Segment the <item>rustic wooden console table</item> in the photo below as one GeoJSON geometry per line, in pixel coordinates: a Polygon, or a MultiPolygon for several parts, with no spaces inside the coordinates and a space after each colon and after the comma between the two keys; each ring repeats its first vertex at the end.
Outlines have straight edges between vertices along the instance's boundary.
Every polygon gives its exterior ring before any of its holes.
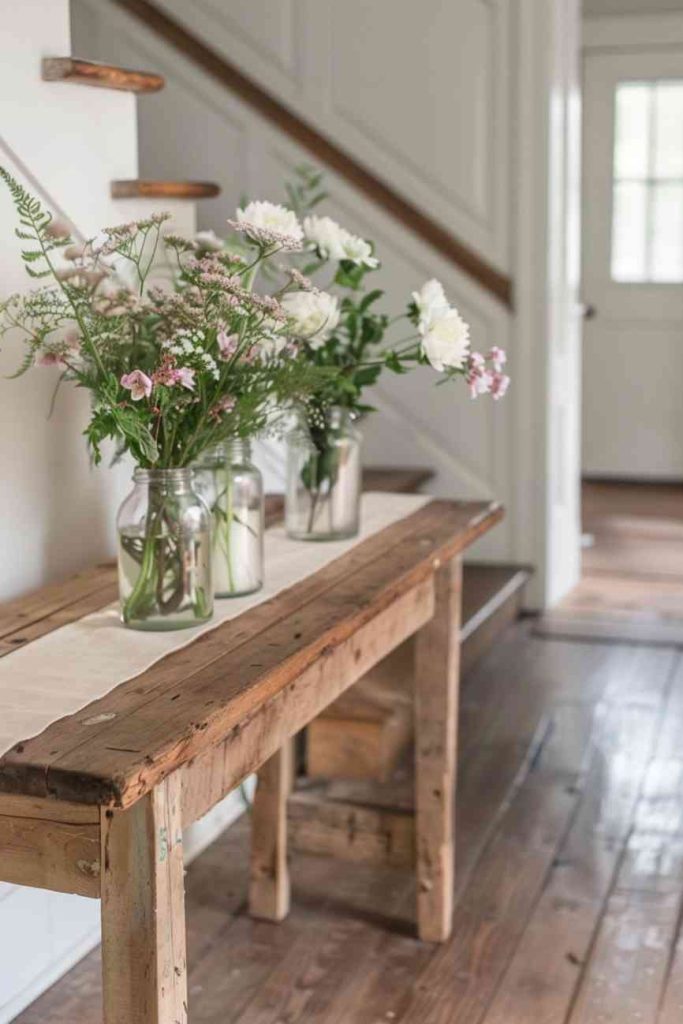
{"type": "MultiPolygon", "coordinates": [[[[417,921],[421,938],[443,942],[451,931],[453,879],[453,822],[457,716],[461,553],[503,516],[499,505],[435,501],[357,545],[339,559],[270,600],[202,636],[91,704],[15,747],[0,760],[0,880],[102,899],[105,1024],[176,1024],[187,1020],[182,829],[204,814],[252,771],[259,771],[253,811],[250,905],[255,916],[280,921],[289,909],[289,886],[286,851],[286,808],[291,776],[291,737],[404,639],[416,633],[416,767],[417,921]]],[[[0,655],[11,657],[11,651],[115,599],[113,568],[102,566],[9,606],[0,618],[0,655]]]]}

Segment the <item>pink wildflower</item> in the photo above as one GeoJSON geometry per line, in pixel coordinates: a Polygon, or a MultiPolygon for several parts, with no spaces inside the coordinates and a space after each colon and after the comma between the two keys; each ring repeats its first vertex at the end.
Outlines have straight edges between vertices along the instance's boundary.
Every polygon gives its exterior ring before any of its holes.
{"type": "Polygon", "coordinates": [[[49,367],[63,364],[63,360],[60,354],[53,350],[46,350],[39,355],[36,360],[36,365],[42,367],[49,367]]]}
{"type": "Polygon", "coordinates": [[[215,403],[209,411],[209,416],[215,421],[219,421],[223,415],[233,411],[236,404],[235,398],[231,396],[225,396],[215,403]]]}
{"type": "Polygon", "coordinates": [[[82,340],[80,332],[75,328],[69,328],[65,334],[65,342],[67,349],[71,352],[76,352],[80,351],[81,343],[82,340]]]}
{"type": "Polygon", "coordinates": [[[125,374],[121,377],[120,382],[121,386],[131,392],[131,397],[133,401],[137,401],[145,397],[149,397],[151,393],[153,381],[142,371],[137,369],[128,374],[125,374]]]}
{"type": "Polygon", "coordinates": [[[175,367],[173,358],[169,356],[165,356],[160,367],[153,375],[153,384],[162,386],[171,387],[179,385],[189,390],[194,390],[195,382],[195,370],[186,367],[180,368],[175,367]]]}
{"type": "Polygon", "coordinates": [[[195,384],[195,370],[187,367],[183,367],[176,370],[176,382],[181,386],[191,391],[194,390],[195,384]]]}
{"type": "Polygon", "coordinates": [[[491,387],[491,393],[494,399],[497,400],[505,396],[510,383],[510,377],[497,371],[493,376],[491,387]]]}
{"type": "Polygon", "coordinates": [[[220,358],[225,362],[234,356],[239,344],[239,336],[236,334],[228,334],[224,327],[217,333],[217,342],[220,354],[220,358]]]}
{"type": "Polygon", "coordinates": [[[505,350],[497,346],[493,346],[489,353],[488,358],[492,364],[494,371],[499,374],[502,373],[502,367],[507,363],[507,356],[505,350]]]}
{"type": "Polygon", "coordinates": [[[489,393],[491,391],[493,380],[493,375],[486,367],[486,362],[484,357],[479,352],[473,352],[469,354],[465,378],[472,398],[474,399],[481,395],[489,393]]]}

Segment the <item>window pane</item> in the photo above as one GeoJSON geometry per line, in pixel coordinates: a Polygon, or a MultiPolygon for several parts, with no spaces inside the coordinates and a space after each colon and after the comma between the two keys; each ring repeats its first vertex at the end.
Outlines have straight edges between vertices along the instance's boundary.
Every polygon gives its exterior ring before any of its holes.
{"type": "Polygon", "coordinates": [[[613,205],[612,249],[612,278],[618,281],[643,281],[646,276],[646,214],[647,186],[643,183],[615,183],[613,205]]]}
{"type": "Polygon", "coordinates": [[[655,151],[654,172],[656,177],[683,177],[683,82],[673,81],[662,81],[657,84],[655,96],[655,151]]]}
{"type": "Polygon", "coordinates": [[[650,142],[650,100],[653,86],[642,82],[622,82],[616,88],[614,175],[616,179],[633,178],[644,178],[648,176],[648,153],[650,142]]]}
{"type": "Polygon", "coordinates": [[[654,186],[652,198],[653,206],[652,219],[651,268],[649,276],[650,280],[661,282],[683,282],[683,184],[662,184],[654,186]]]}

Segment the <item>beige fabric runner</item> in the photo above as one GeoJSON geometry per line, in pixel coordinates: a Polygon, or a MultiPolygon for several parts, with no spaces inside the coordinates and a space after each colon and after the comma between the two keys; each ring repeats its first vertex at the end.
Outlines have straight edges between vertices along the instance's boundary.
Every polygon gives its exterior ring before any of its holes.
{"type": "Polygon", "coordinates": [[[266,532],[266,585],[258,593],[239,598],[216,600],[213,620],[203,625],[174,632],[150,633],[125,629],[119,622],[119,610],[117,602],[60,628],[0,659],[0,756],[21,740],[35,736],[56,720],[75,713],[129,679],[139,675],[163,657],[186,646],[199,636],[240,615],[328,565],[369,537],[417,511],[432,499],[424,495],[390,494],[385,492],[362,495],[361,533],[351,540],[328,542],[299,542],[289,539],[280,525],[266,532]]]}

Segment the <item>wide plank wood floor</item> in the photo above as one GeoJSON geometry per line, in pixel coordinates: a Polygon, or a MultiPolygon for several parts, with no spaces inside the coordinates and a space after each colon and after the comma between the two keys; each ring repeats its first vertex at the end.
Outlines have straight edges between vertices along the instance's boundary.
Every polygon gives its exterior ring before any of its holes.
{"type": "Polygon", "coordinates": [[[582,577],[578,585],[539,624],[539,630],[555,635],[683,644],[683,484],[662,484],[585,481],[582,487],[582,527],[592,543],[583,550],[582,577]]]}
{"type": "MultiPolygon", "coordinates": [[[[248,817],[244,818],[190,866],[187,877],[190,972],[190,1019],[193,1024],[625,1024],[678,1024],[683,1018],[683,745],[683,658],[675,647],[577,642],[535,637],[528,623],[517,623],[466,679],[461,710],[455,927],[451,942],[438,948],[414,938],[414,887],[410,874],[297,854],[293,860],[293,913],[283,925],[253,922],[246,916],[248,817]]],[[[91,955],[17,1019],[22,1024],[101,1024],[98,954],[91,955]]]]}

